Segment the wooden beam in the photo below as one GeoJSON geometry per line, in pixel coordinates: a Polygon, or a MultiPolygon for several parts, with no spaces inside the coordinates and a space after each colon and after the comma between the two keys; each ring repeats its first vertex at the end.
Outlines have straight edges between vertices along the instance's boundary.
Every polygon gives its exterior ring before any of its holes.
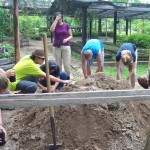
{"type": "Polygon", "coordinates": [[[13,12],[14,10],[13,14],[14,13],[13,15],[14,19],[13,17],[14,23],[14,38],[15,52],[15,63],[17,63],[20,59],[20,44],[19,29],[19,23],[18,18],[19,14],[18,7],[18,0],[13,0],[13,12]]]}
{"type": "Polygon", "coordinates": [[[94,91],[78,92],[52,93],[44,93],[30,94],[2,95],[0,97],[0,106],[1,108],[11,107],[24,107],[43,106],[45,107],[50,106],[54,106],[71,105],[90,104],[98,104],[120,102],[140,101],[146,100],[150,100],[150,90],[108,90],[104,91],[94,91]]]}

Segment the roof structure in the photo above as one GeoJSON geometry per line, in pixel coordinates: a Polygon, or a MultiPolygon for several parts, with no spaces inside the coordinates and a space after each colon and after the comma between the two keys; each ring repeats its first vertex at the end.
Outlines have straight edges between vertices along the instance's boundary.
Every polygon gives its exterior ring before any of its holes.
{"type": "MultiPolygon", "coordinates": [[[[19,5],[20,7],[33,8],[37,8],[42,9],[49,8],[53,5],[51,4],[56,0],[19,0],[18,3],[19,1],[19,5]]],[[[9,8],[13,6],[13,0],[1,0],[0,3],[1,1],[1,6],[8,7],[9,7],[9,8]]]]}
{"type": "MultiPolygon", "coordinates": [[[[63,6],[60,4],[62,6],[58,6],[60,2],[56,2],[55,0],[18,0],[20,12],[21,12],[22,9],[25,9],[29,12],[27,13],[33,15],[34,13],[32,12],[36,9],[41,10],[38,12],[42,15],[52,14],[59,9],[59,11],[62,10],[66,12],[65,14],[67,15],[74,14],[74,11],[84,6],[87,6],[87,9],[95,11],[98,17],[101,18],[114,18],[114,11],[118,12],[117,13],[117,18],[125,18],[150,19],[150,4],[140,3],[131,3],[115,2],[111,2],[107,0],[71,0],[63,6]]],[[[1,0],[0,5],[0,7],[5,8],[11,9],[13,6],[13,1],[11,0],[1,0]]]]}
{"type": "MultiPolygon", "coordinates": [[[[34,15],[34,10],[39,10],[39,13],[44,15],[51,8],[52,4],[55,0],[18,0],[18,5],[20,14],[24,9],[25,9],[29,15],[34,15]]],[[[9,10],[13,9],[13,0],[1,0],[0,3],[0,7],[6,9],[11,9],[9,10]]]]}
{"type": "Polygon", "coordinates": [[[129,3],[117,2],[113,2],[98,0],[92,0],[94,1],[86,0],[74,0],[74,4],[81,7],[86,6],[88,10],[92,10],[96,12],[97,16],[100,18],[114,18],[114,11],[118,12],[117,13],[117,18],[133,18],[142,19],[147,18],[145,19],[150,19],[150,4],[140,3],[129,3]]]}

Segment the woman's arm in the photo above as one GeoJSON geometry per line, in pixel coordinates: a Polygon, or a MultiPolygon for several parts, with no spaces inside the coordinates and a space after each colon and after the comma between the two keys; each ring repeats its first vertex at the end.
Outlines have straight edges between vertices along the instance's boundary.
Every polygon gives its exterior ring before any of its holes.
{"type": "Polygon", "coordinates": [[[15,75],[15,71],[12,69],[8,69],[10,70],[4,71],[4,70],[0,68],[0,72],[6,75],[7,78],[11,78],[10,77],[15,75]]]}
{"type": "Polygon", "coordinates": [[[39,88],[41,88],[43,90],[47,91],[47,87],[44,86],[38,82],[37,84],[39,88]]]}
{"type": "Polygon", "coordinates": [[[57,24],[60,19],[61,19],[61,15],[57,15],[55,21],[54,19],[52,26],[51,24],[50,31],[53,32],[54,32],[57,24]]]}
{"type": "Polygon", "coordinates": [[[120,65],[120,62],[118,61],[116,61],[116,79],[118,80],[122,79],[121,78],[120,65]]]}
{"type": "MultiPolygon", "coordinates": [[[[71,80],[62,80],[51,75],[49,75],[51,81],[55,82],[59,82],[68,84],[72,82],[71,80]]],[[[41,76],[45,78],[46,78],[46,73],[43,73],[41,76]]]]}
{"type": "MultiPolygon", "coordinates": [[[[55,82],[55,83],[52,88],[54,90],[54,92],[59,84],[59,82],[55,82]]],[[[55,77],[59,79],[61,78],[57,77],[55,77]]]]}
{"type": "Polygon", "coordinates": [[[15,75],[15,71],[12,69],[10,69],[6,71],[5,74],[7,77],[7,78],[11,78],[10,77],[15,75]]]}
{"type": "Polygon", "coordinates": [[[73,38],[72,31],[70,28],[68,31],[68,36],[69,34],[68,38],[67,38],[63,40],[63,44],[64,44],[69,41],[73,38]]]}

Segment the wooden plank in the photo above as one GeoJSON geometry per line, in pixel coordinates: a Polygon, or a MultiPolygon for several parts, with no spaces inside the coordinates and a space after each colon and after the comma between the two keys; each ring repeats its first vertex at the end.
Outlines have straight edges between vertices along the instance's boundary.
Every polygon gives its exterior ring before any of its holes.
{"type": "Polygon", "coordinates": [[[15,59],[15,63],[17,63],[20,59],[20,43],[19,28],[19,22],[18,18],[19,14],[18,5],[18,0],[13,0],[13,14],[14,28],[14,38],[15,52],[15,57],[16,55],[15,59]]]}
{"type": "Polygon", "coordinates": [[[11,64],[13,62],[13,58],[9,59],[10,58],[4,58],[0,59],[0,66],[3,65],[7,64],[11,64]]]}
{"type": "Polygon", "coordinates": [[[71,105],[90,104],[100,104],[107,103],[122,102],[137,101],[150,100],[150,90],[116,90],[112,91],[106,90],[108,91],[100,91],[76,92],[56,93],[45,93],[31,94],[5,95],[1,95],[0,98],[0,106],[1,108],[6,107],[24,107],[43,106],[52,106],[71,105]]]}
{"type": "Polygon", "coordinates": [[[0,68],[1,68],[6,71],[6,70],[11,69],[13,68],[15,64],[8,64],[6,65],[0,66],[0,68]]]}

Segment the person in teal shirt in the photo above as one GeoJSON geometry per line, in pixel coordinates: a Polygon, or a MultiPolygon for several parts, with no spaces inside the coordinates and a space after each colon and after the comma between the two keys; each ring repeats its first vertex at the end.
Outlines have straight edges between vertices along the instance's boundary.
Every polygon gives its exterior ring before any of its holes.
{"type": "Polygon", "coordinates": [[[91,75],[91,67],[95,58],[97,61],[97,68],[96,72],[103,72],[104,58],[104,46],[103,42],[98,39],[90,39],[90,40],[86,42],[86,43],[82,49],[81,54],[82,69],[83,73],[85,79],[86,77],[87,79],[88,75],[91,75]]]}
{"type": "MultiPolygon", "coordinates": [[[[42,64],[43,64],[45,57],[44,52],[45,51],[41,49],[38,49],[34,50],[31,56],[29,55],[26,56],[21,59],[13,68],[16,74],[16,81],[14,82],[9,82],[9,86],[10,90],[15,91],[21,91],[19,92],[25,94],[28,93],[35,93],[37,89],[38,85],[38,81],[39,77],[46,78],[46,73],[41,70],[37,64],[41,65],[42,64]]],[[[69,83],[72,81],[70,80],[62,80],[51,75],[49,75],[50,79],[51,80],[55,82],[69,83]]]]}

